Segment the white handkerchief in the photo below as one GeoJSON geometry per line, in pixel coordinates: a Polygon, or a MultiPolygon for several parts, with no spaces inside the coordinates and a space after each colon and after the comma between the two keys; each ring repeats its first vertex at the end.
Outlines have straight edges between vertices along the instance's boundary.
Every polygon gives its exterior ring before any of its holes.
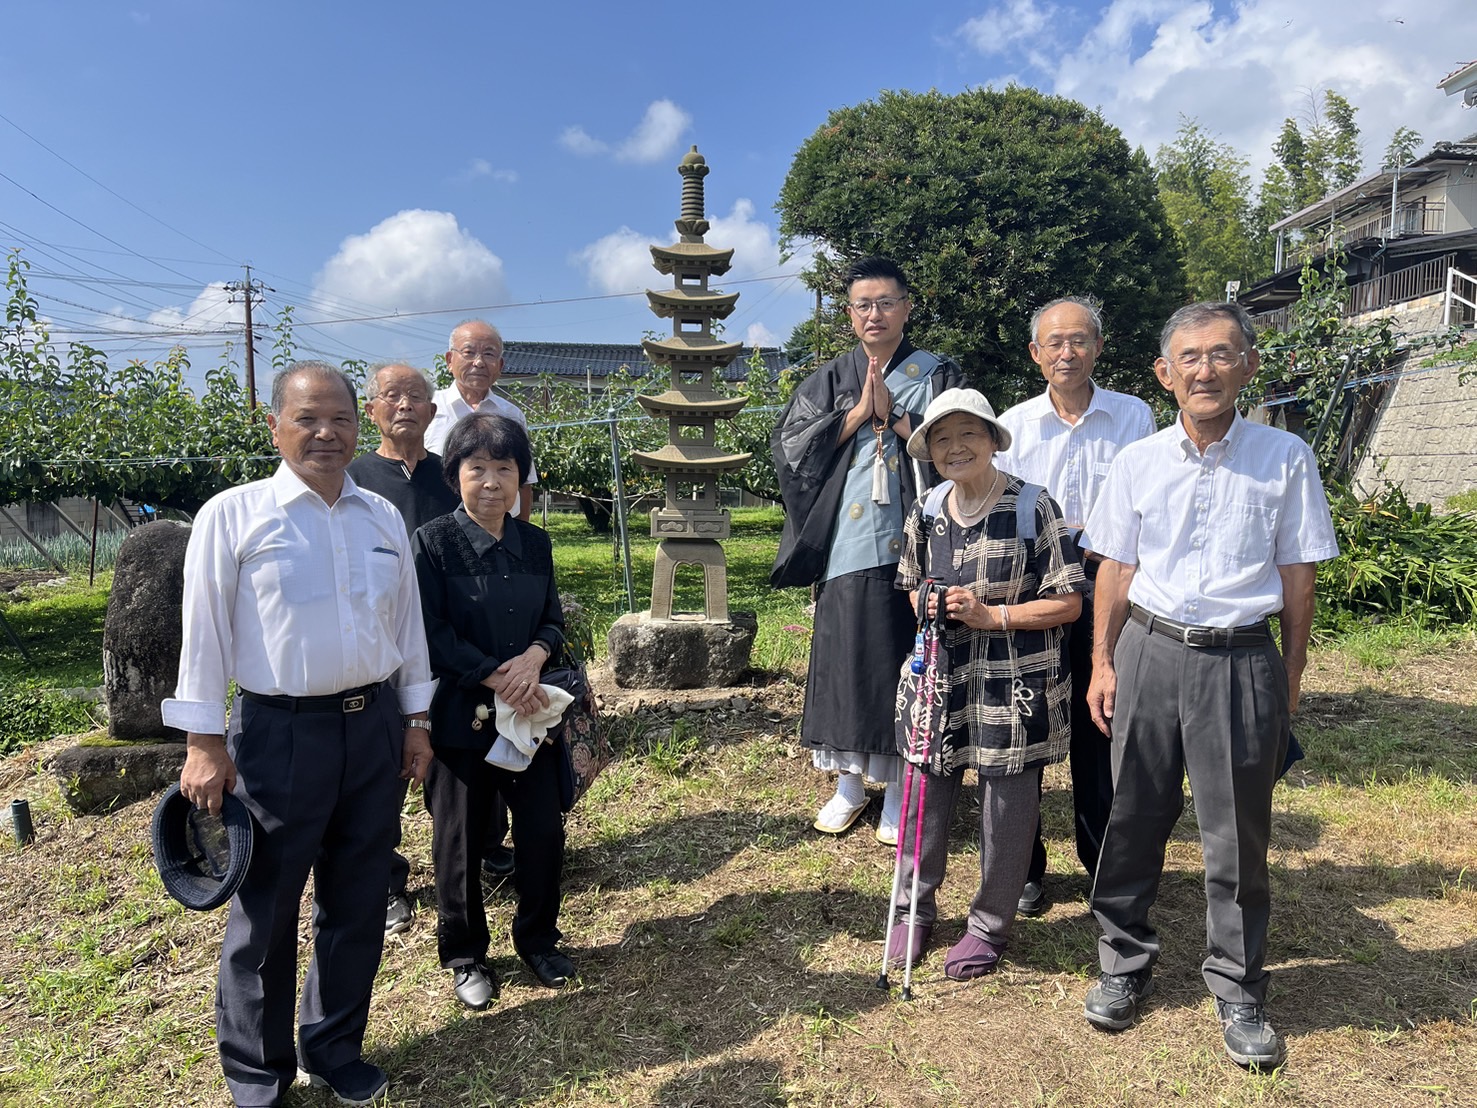
{"type": "Polygon", "coordinates": [[[574,698],[567,690],[544,683],[541,687],[548,698],[550,704],[528,716],[521,716],[499,696],[494,697],[497,737],[486,757],[487,762],[515,773],[527,768],[540,743],[559,722],[574,698]]]}

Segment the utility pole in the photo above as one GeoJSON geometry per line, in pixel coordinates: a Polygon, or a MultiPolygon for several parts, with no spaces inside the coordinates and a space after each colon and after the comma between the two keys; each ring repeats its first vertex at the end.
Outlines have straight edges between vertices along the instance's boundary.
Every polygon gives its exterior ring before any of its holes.
{"type": "Polygon", "coordinates": [[[227,283],[225,288],[231,295],[231,303],[235,302],[236,293],[242,294],[244,307],[245,349],[244,361],[246,390],[248,394],[248,411],[254,411],[257,406],[254,365],[254,333],[252,319],[253,298],[259,298],[265,287],[261,281],[252,281],[250,265],[243,265],[245,281],[227,283]]]}

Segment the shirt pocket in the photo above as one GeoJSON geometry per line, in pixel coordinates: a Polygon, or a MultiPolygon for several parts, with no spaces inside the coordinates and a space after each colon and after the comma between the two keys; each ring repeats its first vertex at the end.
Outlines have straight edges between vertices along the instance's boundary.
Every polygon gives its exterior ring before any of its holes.
{"type": "Polygon", "coordinates": [[[1224,505],[1216,527],[1216,565],[1224,573],[1237,573],[1266,564],[1272,557],[1277,519],[1277,510],[1269,505],[1233,501],[1224,505]]]}
{"type": "Polygon", "coordinates": [[[374,610],[381,613],[392,613],[398,598],[400,567],[400,558],[393,554],[372,550],[365,555],[365,567],[367,599],[374,610]]]}
{"type": "Polygon", "coordinates": [[[292,605],[306,604],[329,596],[332,590],[331,571],[304,547],[282,544],[261,547],[244,561],[256,595],[265,599],[275,596],[292,605]]]}

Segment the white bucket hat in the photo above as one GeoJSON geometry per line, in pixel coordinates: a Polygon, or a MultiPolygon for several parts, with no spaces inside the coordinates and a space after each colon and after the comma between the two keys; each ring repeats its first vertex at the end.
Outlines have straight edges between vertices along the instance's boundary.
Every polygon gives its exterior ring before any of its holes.
{"type": "Polygon", "coordinates": [[[930,458],[927,441],[929,432],[938,421],[951,414],[961,412],[973,415],[983,420],[991,429],[997,441],[997,450],[1008,450],[1013,440],[1009,430],[998,420],[990,403],[978,390],[966,388],[951,388],[943,392],[929,403],[922,422],[908,438],[907,453],[914,458],[926,461],[930,458]]]}

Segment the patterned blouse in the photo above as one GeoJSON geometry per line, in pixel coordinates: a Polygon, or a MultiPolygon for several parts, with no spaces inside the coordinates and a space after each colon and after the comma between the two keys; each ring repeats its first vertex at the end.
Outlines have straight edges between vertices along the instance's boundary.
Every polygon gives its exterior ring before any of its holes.
{"type": "MultiPolygon", "coordinates": [[[[1002,776],[1064,760],[1069,742],[1071,679],[1063,657],[1064,625],[1044,630],[977,630],[951,620],[943,635],[950,673],[947,720],[942,746],[930,760],[930,772],[950,773],[968,766],[987,776],[1002,776]]],[[[1000,499],[983,521],[961,528],[944,508],[925,537],[921,499],[913,505],[905,522],[905,541],[895,583],[899,590],[917,589],[925,576],[940,584],[966,586],[987,605],[1018,604],[1046,596],[1084,591],[1085,577],[1074,542],[1055,501],[1043,493],[1035,506],[1037,537],[1032,547],[1017,538],[1017,500],[1024,482],[1010,476],[1000,499]]]]}

